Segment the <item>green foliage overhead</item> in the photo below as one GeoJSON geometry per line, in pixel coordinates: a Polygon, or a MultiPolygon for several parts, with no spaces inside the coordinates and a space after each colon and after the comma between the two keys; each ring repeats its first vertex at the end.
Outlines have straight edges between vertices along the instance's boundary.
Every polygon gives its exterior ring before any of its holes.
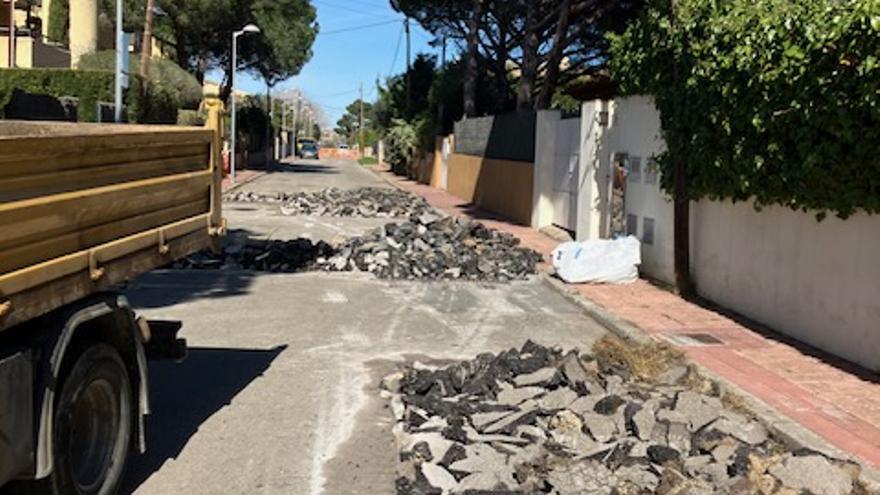
{"type": "MultiPolygon", "coordinates": [[[[180,102],[181,108],[194,110],[199,108],[202,97],[202,87],[194,77],[171,60],[153,57],[149,66],[150,72],[149,77],[152,84],[159,85],[176,93],[180,102]]],[[[84,55],[80,60],[78,68],[85,70],[94,70],[115,71],[116,52],[107,50],[84,55]]],[[[140,74],[140,58],[136,56],[130,56],[129,74],[140,74]]]]}
{"type": "Polygon", "coordinates": [[[67,45],[68,41],[69,11],[69,0],[53,0],[50,5],[49,18],[49,28],[46,34],[49,41],[67,45]]]}
{"type": "Polygon", "coordinates": [[[880,0],[851,0],[836,2],[821,0],[678,0],[673,3],[669,0],[654,0],[644,17],[622,35],[612,38],[611,68],[624,93],[652,94],[661,114],[661,122],[668,149],[658,158],[663,175],[663,189],[672,193],[674,162],[685,160],[688,179],[688,197],[741,200],[753,198],[757,206],[779,204],[795,209],[816,211],[819,218],[831,211],[844,219],[859,208],[874,214],[880,210],[880,0]]]}
{"type": "MultiPolygon", "coordinates": [[[[245,70],[264,78],[271,85],[298,73],[312,55],[311,47],[317,33],[316,11],[310,0],[155,0],[154,35],[172,45],[176,62],[201,81],[208,70],[217,69],[226,71],[231,63],[231,34],[251,22],[262,28],[260,34],[247,34],[239,38],[238,70],[245,70]]],[[[125,0],[126,24],[139,30],[143,28],[146,0],[125,0]]],[[[223,97],[230,88],[226,82],[223,97]]]]}
{"type": "MultiPolygon", "coordinates": [[[[97,109],[97,102],[112,102],[114,98],[114,76],[113,72],[58,69],[2,69],[0,73],[0,112],[10,100],[13,90],[17,89],[25,92],[56,97],[72,97],[78,99],[77,110],[77,120],[84,122],[94,122],[98,120],[97,109]]],[[[145,98],[141,96],[139,76],[132,76],[130,89],[125,93],[125,101],[128,108],[129,121],[143,123],[175,123],[177,119],[177,102],[176,95],[160,87],[152,87],[145,98]]]]}

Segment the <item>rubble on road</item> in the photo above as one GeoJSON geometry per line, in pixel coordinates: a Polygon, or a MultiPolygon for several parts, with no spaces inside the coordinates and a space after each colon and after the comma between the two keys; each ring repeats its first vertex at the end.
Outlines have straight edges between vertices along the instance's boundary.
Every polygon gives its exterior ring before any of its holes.
{"type": "Polygon", "coordinates": [[[390,399],[396,422],[394,431],[400,452],[399,476],[396,482],[397,494],[519,493],[588,494],[810,494],[839,495],[863,492],[856,482],[861,468],[853,463],[834,460],[812,451],[791,451],[773,439],[761,423],[743,411],[730,410],[718,396],[693,389],[692,373],[660,373],[655,381],[647,381],[624,366],[574,350],[567,353],[528,342],[520,350],[481,354],[472,360],[437,368],[417,363],[382,380],[382,394],[390,399]]]}
{"type": "Polygon", "coordinates": [[[418,216],[433,211],[431,206],[424,199],[398,189],[390,188],[366,187],[364,188],[350,189],[328,188],[313,192],[275,193],[263,193],[239,191],[226,194],[225,201],[235,202],[278,204],[283,215],[306,215],[340,217],[391,218],[418,216]]]}
{"type": "Polygon", "coordinates": [[[537,263],[543,259],[539,252],[519,246],[519,239],[511,235],[489,228],[478,222],[466,219],[440,216],[426,212],[407,222],[391,223],[364,236],[350,239],[337,248],[337,253],[332,257],[317,261],[321,269],[331,271],[365,271],[384,279],[428,279],[473,280],[501,282],[522,279],[535,273],[537,263]]]}
{"type": "Polygon", "coordinates": [[[177,269],[195,269],[250,270],[277,273],[291,273],[314,270],[317,259],[332,256],[335,251],[331,245],[323,241],[314,242],[309,239],[302,238],[286,241],[249,239],[242,237],[231,236],[218,253],[203,251],[178,260],[172,266],[177,269]]]}
{"type": "Polygon", "coordinates": [[[219,253],[204,251],[179,260],[172,267],[180,269],[238,269],[287,273],[306,271],[322,271],[341,272],[358,271],[370,273],[381,279],[410,280],[464,280],[494,282],[504,282],[523,279],[535,273],[537,264],[542,258],[540,253],[521,247],[516,237],[486,227],[479,222],[424,213],[410,221],[398,223],[390,223],[364,236],[350,238],[337,247],[322,241],[316,242],[303,238],[288,241],[248,239],[242,236],[230,235],[219,253]]]}

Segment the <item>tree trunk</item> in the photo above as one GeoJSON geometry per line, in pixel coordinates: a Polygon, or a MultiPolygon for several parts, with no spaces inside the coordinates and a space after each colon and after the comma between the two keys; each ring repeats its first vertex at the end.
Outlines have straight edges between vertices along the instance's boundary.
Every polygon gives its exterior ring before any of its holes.
{"type": "Polygon", "coordinates": [[[546,71],[541,90],[536,103],[536,110],[541,110],[550,108],[556,89],[560,73],[560,68],[566,43],[567,34],[571,17],[571,0],[563,0],[560,10],[559,16],[551,50],[548,59],[546,71]]]}
{"type": "Polygon", "coordinates": [[[534,2],[528,2],[525,31],[522,49],[523,51],[523,59],[520,78],[517,95],[517,110],[530,110],[533,108],[535,85],[537,78],[539,62],[538,53],[540,41],[536,29],[537,15],[535,8],[534,2]]]}
{"type": "Polygon", "coordinates": [[[152,53],[152,39],[154,11],[154,0],[147,0],[146,4],[145,19],[143,35],[140,69],[140,74],[143,84],[143,91],[146,92],[149,82],[151,57],[152,53]]]}
{"type": "Polygon", "coordinates": [[[466,117],[475,117],[477,113],[476,104],[476,94],[477,78],[479,69],[477,56],[478,54],[479,31],[483,10],[483,0],[473,0],[473,8],[472,16],[469,23],[467,39],[466,69],[463,93],[464,91],[464,113],[466,117]]]}
{"type": "Polygon", "coordinates": [[[207,71],[207,58],[204,54],[200,54],[197,61],[196,66],[196,71],[194,76],[200,85],[204,86],[205,79],[205,75],[207,71]]]}
{"type": "Polygon", "coordinates": [[[496,111],[499,113],[505,111],[509,102],[510,87],[507,75],[507,63],[509,59],[508,40],[507,30],[504,28],[499,28],[499,40],[500,46],[498,55],[496,59],[495,80],[497,94],[496,111]]]}

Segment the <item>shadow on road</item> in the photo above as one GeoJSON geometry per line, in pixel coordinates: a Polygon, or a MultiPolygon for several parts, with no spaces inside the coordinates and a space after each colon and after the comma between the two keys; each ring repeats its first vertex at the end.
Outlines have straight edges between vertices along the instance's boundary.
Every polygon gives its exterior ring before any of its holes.
{"type": "Polygon", "coordinates": [[[167,307],[193,300],[242,296],[248,294],[253,281],[260,273],[251,271],[235,270],[162,270],[152,272],[137,279],[126,287],[125,293],[134,306],[141,309],[167,307]]]}
{"type": "Polygon", "coordinates": [[[151,415],[146,418],[146,431],[147,453],[131,458],[122,493],[131,493],[168,460],[177,457],[192,436],[198,431],[201,424],[229,403],[235,396],[263,374],[280,354],[286,350],[287,346],[280,346],[267,350],[254,350],[219,348],[191,348],[187,359],[181,363],[158,362],[150,364],[151,415]]]}
{"type": "Polygon", "coordinates": [[[298,162],[296,163],[285,163],[273,169],[275,173],[302,173],[325,174],[339,174],[340,172],[337,167],[319,164],[307,164],[298,162]]]}

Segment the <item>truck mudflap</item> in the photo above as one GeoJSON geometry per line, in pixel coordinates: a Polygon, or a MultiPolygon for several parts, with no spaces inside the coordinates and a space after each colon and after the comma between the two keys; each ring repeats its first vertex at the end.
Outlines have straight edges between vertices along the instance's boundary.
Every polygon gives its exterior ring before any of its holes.
{"type": "Polygon", "coordinates": [[[187,355],[187,343],[185,339],[178,338],[177,334],[182,327],[182,322],[173,320],[152,320],[146,321],[141,318],[138,321],[142,334],[146,333],[144,340],[144,348],[145,354],[148,360],[168,360],[181,361],[185,359],[187,355]],[[146,322],[146,328],[143,327],[146,322]]]}
{"type": "Polygon", "coordinates": [[[33,353],[27,349],[5,351],[0,356],[0,486],[28,468],[34,452],[33,423],[33,353]]]}

